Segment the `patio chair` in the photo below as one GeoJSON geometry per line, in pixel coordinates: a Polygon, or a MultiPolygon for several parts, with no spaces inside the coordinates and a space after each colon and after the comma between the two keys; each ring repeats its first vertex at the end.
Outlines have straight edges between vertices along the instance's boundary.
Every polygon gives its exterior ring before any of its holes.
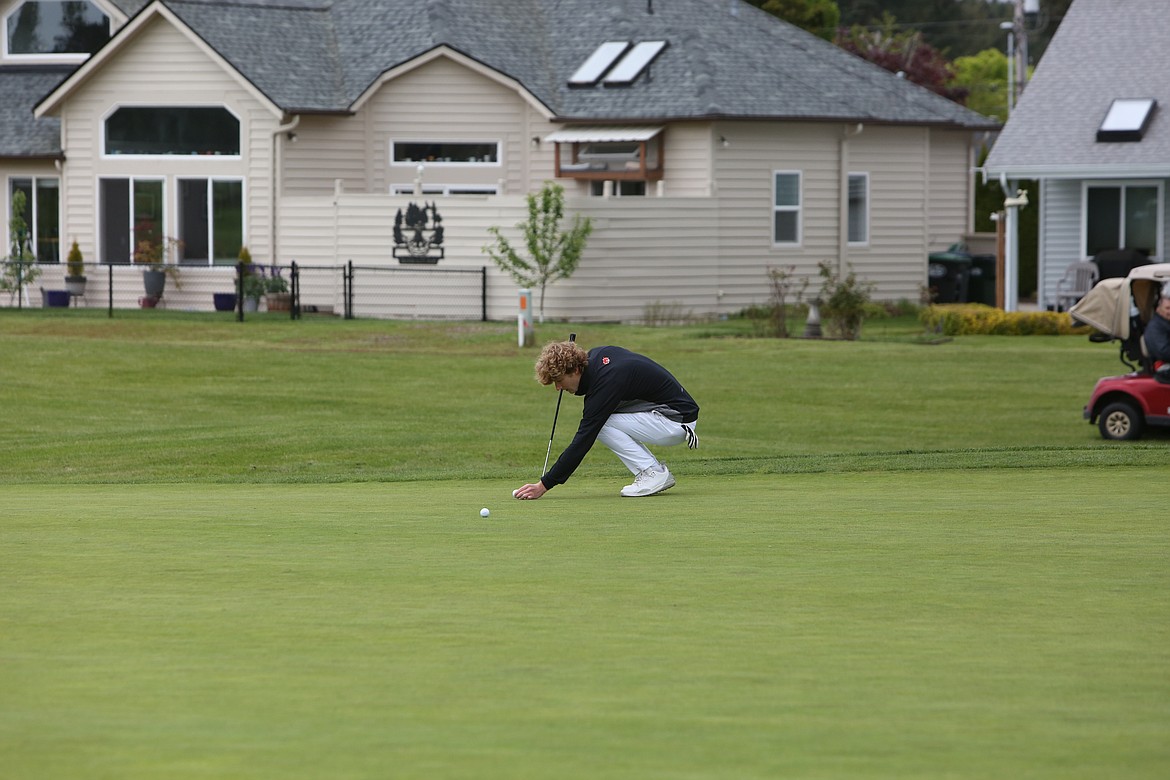
{"type": "Polygon", "coordinates": [[[1098,266],[1093,261],[1071,262],[1066,268],[1064,276],[1057,282],[1056,291],[1056,301],[1057,311],[1066,311],[1092,289],[1101,276],[1098,266]]]}

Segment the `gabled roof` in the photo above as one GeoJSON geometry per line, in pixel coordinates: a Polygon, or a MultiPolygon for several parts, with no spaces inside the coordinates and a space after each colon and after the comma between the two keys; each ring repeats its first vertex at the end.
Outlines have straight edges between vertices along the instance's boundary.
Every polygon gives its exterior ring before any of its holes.
{"type": "Polygon", "coordinates": [[[997,178],[1001,173],[1011,178],[1065,177],[1076,178],[1170,176],[1170,29],[1167,25],[1167,0],[1074,0],[985,163],[986,170],[997,178]],[[1120,98],[1154,98],[1158,103],[1141,141],[1097,141],[1097,134],[1113,101],[1120,98]]]}
{"type": "Polygon", "coordinates": [[[289,111],[347,111],[379,76],[443,44],[517,81],[558,118],[578,120],[628,121],[717,117],[819,119],[995,128],[998,123],[901,79],[822,40],[738,0],[672,0],[655,4],[642,0],[165,0],[166,5],[276,103],[289,111]],[[608,40],[668,41],[670,45],[641,77],[626,87],[569,88],[568,79],[601,42],[608,40]]]}
{"type": "MultiPolygon", "coordinates": [[[[654,122],[710,118],[817,120],[920,125],[975,129],[998,129],[998,123],[894,75],[739,0],[453,0],[158,0],[170,14],[283,113],[349,113],[383,75],[408,70],[411,63],[439,49],[457,52],[517,85],[552,118],[570,122],[654,122]],[[660,55],[627,86],[569,87],[569,78],[599,45],[606,40],[668,42],[660,55]]],[[[159,12],[144,0],[111,0],[138,21],[138,14],[159,12]]],[[[95,61],[130,40],[118,34],[94,57],[95,61]]]]}

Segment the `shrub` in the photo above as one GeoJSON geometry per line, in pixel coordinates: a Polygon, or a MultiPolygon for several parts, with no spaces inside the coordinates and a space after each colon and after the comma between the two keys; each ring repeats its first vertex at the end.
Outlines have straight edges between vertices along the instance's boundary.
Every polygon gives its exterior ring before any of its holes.
{"type": "Polygon", "coordinates": [[[844,276],[839,275],[831,266],[828,261],[822,261],[818,264],[820,276],[824,279],[820,295],[820,310],[830,336],[848,340],[855,340],[859,337],[862,324],[866,315],[867,307],[871,305],[871,297],[874,284],[859,281],[851,266],[844,276]]]}
{"type": "Polygon", "coordinates": [[[919,314],[919,319],[927,331],[950,336],[963,335],[1058,335],[1087,334],[1092,330],[1086,326],[1075,325],[1067,313],[1047,312],[1008,312],[982,304],[947,304],[926,306],[919,314]]]}

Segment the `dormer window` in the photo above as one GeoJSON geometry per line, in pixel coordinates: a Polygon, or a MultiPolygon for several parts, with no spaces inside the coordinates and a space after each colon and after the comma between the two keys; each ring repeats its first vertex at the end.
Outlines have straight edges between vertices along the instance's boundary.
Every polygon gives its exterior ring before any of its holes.
{"type": "Polygon", "coordinates": [[[11,11],[5,18],[4,56],[8,59],[47,59],[78,60],[94,53],[111,38],[110,19],[98,6],[86,0],[26,0],[11,11]]]}

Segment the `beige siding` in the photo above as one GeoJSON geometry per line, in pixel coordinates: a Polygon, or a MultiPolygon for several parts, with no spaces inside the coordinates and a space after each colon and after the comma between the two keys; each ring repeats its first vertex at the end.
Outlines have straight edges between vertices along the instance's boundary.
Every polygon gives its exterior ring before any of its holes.
{"type": "Polygon", "coordinates": [[[243,178],[246,203],[245,237],[256,261],[267,262],[271,245],[270,211],[272,135],[278,119],[245,87],[220,67],[208,54],[161,18],[142,31],[134,45],[123,49],[72,96],[61,113],[63,146],[68,161],[65,194],[63,235],[77,236],[87,257],[97,258],[98,178],[105,176],[128,176],[164,178],[167,203],[165,231],[172,236],[176,231],[176,179],[185,176],[203,177],[218,176],[243,178]],[[240,120],[243,139],[240,159],[232,160],[201,156],[140,159],[101,156],[102,128],[105,118],[120,105],[224,105],[240,120]]]}
{"type": "Polygon", "coordinates": [[[332,192],[338,178],[346,191],[383,194],[393,185],[412,185],[417,175],[417,164],[390,164],[389,153],[391,141],[441,140],[494,142],[500,144],[499,165],[424,164],[423,179],[424,185],[469,185],[497,187],[505,193],[523,193],[537,187],[553,173],[553,146],[540,140],[554,128],[513,90],[445,57],[439,57],[383,85],[352,118],[304,118],[297,129],[297,143],[287,147],[284,186],[287,195],[317,195],[332,192]]]}
{"type": "Polygon", "coordinates": [[[870,189],[870,237],[866,247],[847,247],[847,263],[863,278],[877,285],[882,297],[918,301],[925,280],[927,247],[924,222],[927,209],[924,181],[928,174],[928,130],[919,128],[864,127],[860,133],[849,137],[848,144],[847,172],[868,174],[870,189]]]}
{"type": "Polygon", "coordinates": [[[972,169],[969,134],[935,129],[929,131],[931,156],[929,161],[928,242],[931,251],[943,250],[958,241],[972,229],[971,199],[972,169]]]}

